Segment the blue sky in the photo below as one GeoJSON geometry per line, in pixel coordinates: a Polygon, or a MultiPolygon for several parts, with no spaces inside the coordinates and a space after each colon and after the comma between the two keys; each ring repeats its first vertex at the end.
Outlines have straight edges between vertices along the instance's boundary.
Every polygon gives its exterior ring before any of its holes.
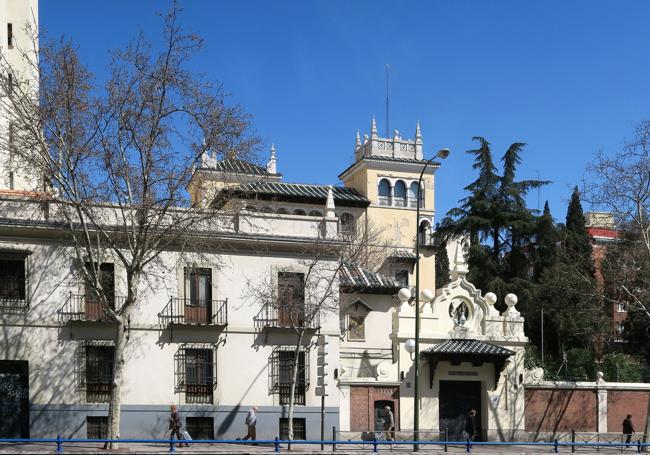
{"type": "MultiPolygon", "coordinates": [[[[297,1],[244,1],[184,0],[184,27],[206,38],[205,48],[195,61],[196,69],[223,83],[226,90],[254,116],[255,129],[268,145],[276,143],[279,170],[289,182],[337,183],[337,175],[351,163],[356,129],[368,133],[371,116],[376,114],[380,132],[384,132],[385,64],[391,65],[391,100],[390,127],[413,138],[416,119],[421,121],[427,157],[443,146],[453,151],[438,173],[436,202],[438,219],[464,195],[462,188],[474,178],[470,158],[464,152],[473,146],[472,135],[486,136],[498,158],[512,141],[527,142],[519,178],[544,178],[555,182],[541,191],[541,201],[548,199],[555,217],[563,221],[571,188],[585,178],[585,166],[597,150],[616,151],[638,122],[650,116],[650,27],[650,1],[556,1],[534,2],[510,1],[297,1]]],[[[64,34],[78,43],[83,59],[99,75],[107,68],[108,49],[122,46],[140,27],[154,39],[161,26],[157,15],[169,2],[152,0],[66,1],[40,0],[40,23],[51,37],[64,34]]],[[[537,194],[530,195],[530,206],[537,207],[537,194]]]]}

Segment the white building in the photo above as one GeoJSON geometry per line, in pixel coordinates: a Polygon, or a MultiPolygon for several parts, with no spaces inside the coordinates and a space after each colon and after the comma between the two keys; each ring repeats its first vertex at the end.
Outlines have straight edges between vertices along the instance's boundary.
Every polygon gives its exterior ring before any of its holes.
{"type": "MultiPolygon", "coordinates": [[[[396,299],[397,290],[414,285],[414,263],[419,259],[421,280],[422,299],[421,311],[420,428],[456,434],[469,408],[476,408],[483,437],[508,439],[523,429],[523,321],[509,300],[509,308],[502,316],[493,308],[494,302],[465,280],[466,268],[460,245],[450,245],[453,282],[436,292],[433,232],[436,162],[426,169],[418,195],[418,179],[425,164],[420,124],[415,125],[415,140],[404,139],[397,130],[391,138],[379,138],[374,118],[363,143],[358,133],[354,151],[355,162],[339,175],[344,187],[283,183],[274,147],[266,167],[232,159],[219,161],[206,154],[188,189],[196,206],[211,204],[225,190],[236,215],[222,218],[203,251],[165,251],[140,290],[140,303],[130,321],[123,388],[121,437],[165,437],[169,404],[178,404],[188,429],[195,438],[233,438],[244,434],[244,415],[253,404],[259,406],[258,438],[282,436],[286,427],[287,379],[295,335],[287,322],[293,310],[255,300],[251,287],[260,282],[305,310],[311,303],[304,296],[306,265],[316,244],[333,241],[373,225],[386,245],[385,260],[371,271],[350,262],[332,277],[340,292],[337,305],[310,323],[300,358],[294,429],[296,438],[320,438],[321,391],[325,391],[325,428],[359,432],[380,429],[385,405],[394,408],[398,430],[413,428],[413,360],[404,346],[415,336],[413,303],[396,299]],[[317,385],[317,338],[327,341],[329,383],[324,388],[317,385]],[[420,258],[415,255],[416,241],[420,246],[420,258]]],[[[0,437],[27,436],[101,437],[105,430],[113,360],[113,326],[80,278],[79,265],[72,257],[55,213],[48,213],[31,197],[40,184],[37,173],[14,166],[8,151],[0,151],[0,162],[6,163],[0,182],[0,388],[0,437]]],[[[37,18],[37,1],[2,0],[0,4],[8,30],[1,49],[20,68],[29,68],[11,52],[28,37],[16,25],[37,18]]],[[[101,266],[103,283],[117,302],[125,294],[124,273],[117,261],[106,260],[101,266]]]]}

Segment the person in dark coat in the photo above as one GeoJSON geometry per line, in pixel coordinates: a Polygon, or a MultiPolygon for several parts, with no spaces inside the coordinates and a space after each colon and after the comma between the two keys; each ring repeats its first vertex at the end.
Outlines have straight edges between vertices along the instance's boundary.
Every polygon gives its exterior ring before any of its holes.
{"type": "Polygon", "coordinates": [[[465,425],[465,433],[467,438],[472,441],[475,441],[478,434],[478,429],[476,419],[476,410],[471,409],[468,414],[466,418],[465,425]]]}
{"type": "Polygon", "coordinates": [[[390,406],[385,406],[384,425],[384,432],[385,430],[387,440],[394,441],[395,439],[395,422],[393,413],[390,406]]]}
{"type": "MultiPolygon", "coordinates": [[[[182,428],[182,422],[180,414],[177,409],[176,405],[171,405],[170,409],[171,413],[169,420],[169,429],[171,432],[171,439],[175,439],[182,440],[181,430],[182,428]]],[[[185,443],[185,447],[189,447],[189,444],[185,443]]],[[[180,443],[179,446],[183,446],[180,443]]]]}
{"type": "Polygon", "coordinates": [[[633,433],[634,435],[635,431],[632,421],[632,415],[628,414],[624,420],[622,424],[623,433],[626,437],[625,443],[628,444],[631,442],[632,435],[633,433]]]}

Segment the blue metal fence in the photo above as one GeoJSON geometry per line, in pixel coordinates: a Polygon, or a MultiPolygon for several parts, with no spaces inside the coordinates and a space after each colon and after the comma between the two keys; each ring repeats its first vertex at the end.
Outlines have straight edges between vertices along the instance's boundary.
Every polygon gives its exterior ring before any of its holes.
{"type": "Polygon", "coordinates": [[[56,444],[56,453],[63,453],[65,444],[86,444],[90,443],[103,444],[109,443],[130,444],[160,444],[169,447],[169,452],[175,452],[177,444],[227,444],[246,445],[259,444],[268,445],[276,453],[280,453],[282,449],[282,444],[305,445],[329,445],[334,452],[337,446],[356,445],[372,445],[372,452],[377,453],[384,446],[404,446],[408,445],[419,446],[444,446],[446,452],[447,446],[462,446],[467,453],[471,453],[475,446],[543,446],[552,447],[554,453],[559,453],[561,448],[569,448],[573,450],[578,447],[605,448],[634,448],[640,454],[644,448],[650,447],[650,443],[643,443],[639,440],[634,443],[614,442],[563,442],[558,440],[541,442],[518,441],[512,442],[483,442],[467,440],[463,441],[404,441],[400,440],[394,441],[375,439],[371,441],[351,440],[282,440],[277,437],[272,440],[257,440],[253,441],[233,440],[189,440],[167,439],[93,439],[63,438],[59,435],[55,438],[25,439],[18,439],[0,438],[0,444],[7,443],[32,444],[56,444]]]}

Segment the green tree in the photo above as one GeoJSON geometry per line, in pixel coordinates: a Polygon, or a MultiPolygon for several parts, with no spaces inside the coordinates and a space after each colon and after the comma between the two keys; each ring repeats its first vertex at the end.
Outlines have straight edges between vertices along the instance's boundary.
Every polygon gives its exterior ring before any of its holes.
{"type": "Polygon", "coordinates": [[[435,284],[436,288],[441,288],[450,282],[449,269],[449,260],[447,252],[447,241],[445,238],[441,238],[437,243],[434,250],[435,256],[435,284]]]}

